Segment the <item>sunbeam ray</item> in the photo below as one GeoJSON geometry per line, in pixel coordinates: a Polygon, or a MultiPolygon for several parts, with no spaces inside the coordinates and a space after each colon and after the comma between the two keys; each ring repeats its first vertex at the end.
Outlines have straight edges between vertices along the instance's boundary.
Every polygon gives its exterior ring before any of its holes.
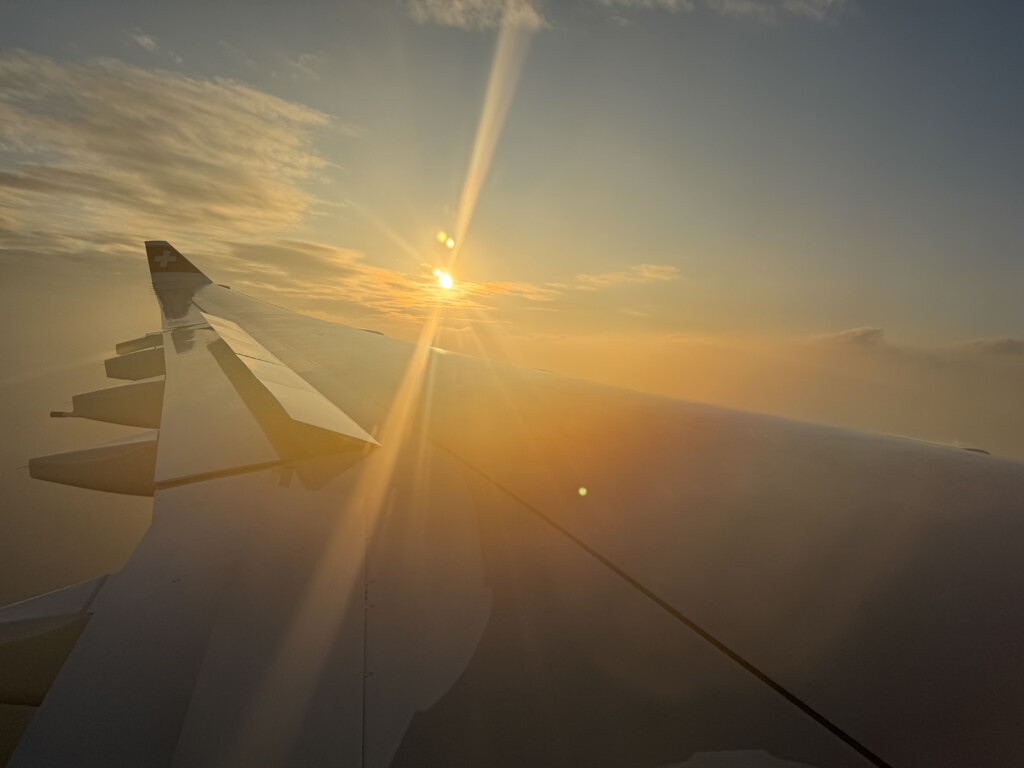
{"type": "Polygon", "coordinates": [[[380,445],[364,462],[355,486],[346,499],[284,638],[276,659],[264,677],[240,729],[233,758],[241,758],[240,764],[246,764],[257,758],[263,764],[273,764],[285,756],[300,727],[321,675],[335,646],[337,634],[354,598],[363,592],[364,558],[349,558],[351,526],[343,524],[362,515],[365,540],[369,541],[392,492],[395,468],[408,443],[419,405],[431,350],[441,317],[435,312],[424,325],[378,438],[380,445]]]}
{"type": "Polygon", "coordinates": [[[457,213],[455,231],[452,236],[454,246],[449,263],[449,269],[456,263],[473,215],[478,197],[489,167],[492,156],[514,94],[533,30],[531,26],[513,23],[511,19],[507,19],[499,34],[483,106],[469,166],[464,182],[457,213]]]}

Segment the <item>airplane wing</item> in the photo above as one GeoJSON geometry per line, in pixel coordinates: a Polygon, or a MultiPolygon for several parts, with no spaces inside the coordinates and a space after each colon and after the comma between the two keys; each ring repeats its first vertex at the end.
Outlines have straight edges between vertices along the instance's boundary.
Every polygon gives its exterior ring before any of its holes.
{"type": "Polygon", "coordinates": [[[32,476],[101,490],[154,495],[153,525],[120,572],[0,611],[0,661],[46,672],[4,685],[5,706],[21,704],[31,718],[10,766],[454,765],[739,766],[1010,765],[1024,756],[1024,624],[1015,593],[1024,531],[1024,466],[990,456],[630,392],[453,354],[430,346],[429,324],[419,345],[306,317],[214,284],[169,243],[146,243],[163,330],[121,345],[106,370],[130,384],[75,398],[71,414],[148,429],[114,444],[31,460],[32,476]]]}

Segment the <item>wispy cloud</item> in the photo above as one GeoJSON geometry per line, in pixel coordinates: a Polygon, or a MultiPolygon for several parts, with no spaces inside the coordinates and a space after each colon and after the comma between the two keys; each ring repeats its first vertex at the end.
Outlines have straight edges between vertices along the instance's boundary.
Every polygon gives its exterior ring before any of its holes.
{"type": "Polygon", "coordinates": [[[795,16],[805,17],[814,21],[823,22],[834,18],[848,7],[848,0],[783,0],[782,8],[795,16]]]}
{"type": "Polygon", "coordinates": [[[375,266],[359,251],[321,243],[289,239],[278,239],[270,241],[225,242],[226,251],[216,251],[218,274],[233,286],[265,296],[279,296],[294,308],[345,321],[374,315],[401,322],[419,322],[439,308],[444,308],[451,319],[459,317],[476,322],[489,322],[497,315],[508,318],[507,310],[540,309],[552,312],[580,311],[575,293],[605,289],[620,285],[671,281],[681,278],[678,269],[669,265],[640,264],[623,271],[591,275],[578,275],[573,283],[555,282],[489,281],[479,282],[457,279],[452,290],[440,290],[432,265],[424,263],[412,271],[375,266]]]}
{"type": "Polygon", "coordinates": [[[144,32],[138,28],[134,28],[126,31],[126,36],[134,43],[145,50],[151,52],[156,52],[159,47],[156,38],[144,32]]]}
{"type": "Polygon", "coordinates": [[[659,9],[673,12],[690,11],[695,9],[695,0],[595,0],[601,5],[608,7],[617,7],[639,9],[659,9]]]}
{"type": "Polygon", "coordinates": [[[140,69],[111,59],[75,64],[22,52],[0,56],[0,141],[13,159],[0,168],[0,205],[18,219],[22,231],[52,229],[111,230],[111,221],[141,235],[170,230],[208,237],[277,231],[297,224],[315,200],[302,183],[327,165],[312,148],[311,132],[318,130],[349,131],[325,114],[229,80],[188,78],[171,72],[140,69]]]}
{"type": "Polygon", "coordinates": [[[633,265],[628,270],[595,274],[580,274],[576,276],[577,287],[584,290],[596,290],[629,283],[640,283],[663,282],[680,279],[681,275],[677,267],[669,265],[645,264],[633,265]]]}
{"type": "Polygon", "coordinates": [[[563,296],[565,292],[566,286],[560,283],[545,283],[539,284],[520,282],[489,282],[479,284],[479,290],[482,295],[499,295],[516,296],[534,302],[551,302],[563,296]]]}
{"type": "Polygon", "coordinates": [[[641,264],[619,273],[582,276],[574,283],[457,280],[453,291],[440,290],[430,264],[403,270],[377,267],[359,251],[286,236],[301,231],[309,213],[322,203],[310,190],[309,181],[326,173],[327,166],[312,139],[320,131],[354,133],[325,114],[226,79],[204,80],[164,71],[147,70],[110,60],[73,64],[22,52],[0,57],[0,141],[7,152],[0,168],[0,252],[22,258],[88,259],[106,267],[135,263],[145,238],[166,237],[209,268],[212,275],[241,289],[340,321],[372,316],[417,322],[436,308],[493,318],[498,310],[528,307],[562,308],[575,290],[676,278],[673,267],[641,264]]]}
{"type": "Polygon", "coordinates": [[[1024,357],[1024,338],[1006,337],[997,337],[979,339],[964,343],[958,347],[965,351],[997,356],[1011,357],[1016,356],[1024,357]]]}
{"type": "Polygon", "coordinates": [[[159,46],[157,38],[144,32],[140,29],[136,27],[125,31],[125,35],[129,43],[138,46],[148,52],[156,54],[160,53],[175,63],[182,64],[182,58],[171,50],[163,49],[159,46]]]}
{"type": "Polygon", "coordinates": [[[286,66],[293,76],[300,77],[315,81],[319,80],[318,68],[321,62],[320,57],[311,53],[303,53],[296,57],[286,59],[286,66]]]}
{"type": "Polygon", "coordinates": [[[217,277],[242,290],[286,299],[290,306],[331,318],[355,320],[368,317],[382,317],[401,322],[419,322],[439,308],[445,309],[451,317],[471,313],[477,318],[492,312],[503,302],[511,298],[521,302],[549,302],[561,296],[563,285],[512,282],[478,282],[458,280],[452,290],[441,289],[430,265],[421,264],[418,273],[380,267],[369,263],[361,251],[314,242],[291,239],[277,239],[263,242],[225,242],[216,265],[217,277]]]}
{"type": "Polygon", "coordinates": [[[879,327],[859,327],[831,334],[818,335],[814,340],[825,343],[861,347],[878,347],[884,345],[884,329],[879,327]]]}
{"type": "Polygon", "coordinates": [[[775,23],[785,17],[795,17],[817,22],[834,22],[850,5],[849,0],[594,0],[599,4],[609,8],[649,10],[662,10],[676,13],[693,11],[702,8],[720,15],[754,20],[766,23],[775,23]]]}
{"type": "Polygon", "coordinates": [[[886,339],[884,328],[879,327],[858,327],[835,333],[817,335],[810,338],[811,343],[835,349],[860,350],[865,353],[882,354],[896,357],[913,358],[940,363],[979,361],[986,359],[996,364],[1000,359],[1010,361],[1024,359],[1024,338],[1008,336],[986,337],[960,342],[934,346],[895,344],[886,339]]]}
{"type": "Polygon", "coordinates": [[[546,26],[546,22],[540,10],[540,0],[407,0],[408,12],[413,20],[421,24],[436,24],[467,29],[483,29],[507,26],[536,29],[546,26]]]}

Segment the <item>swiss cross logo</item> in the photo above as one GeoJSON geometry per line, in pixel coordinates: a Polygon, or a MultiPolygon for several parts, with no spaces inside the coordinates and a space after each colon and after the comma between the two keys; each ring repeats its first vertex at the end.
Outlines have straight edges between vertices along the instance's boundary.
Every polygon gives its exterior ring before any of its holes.
{"type": "Polygon", "coordinates": [[[169,250],[164,250],[160,256],[154,256],[154,262],[158,263],[161,268],[166,268],[169,262],[176,261],[177,256],[169,250]]]}

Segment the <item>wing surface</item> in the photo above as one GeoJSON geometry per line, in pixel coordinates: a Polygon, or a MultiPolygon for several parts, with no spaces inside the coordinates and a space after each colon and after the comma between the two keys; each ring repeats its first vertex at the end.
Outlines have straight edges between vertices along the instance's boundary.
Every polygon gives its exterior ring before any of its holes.
{"type": "Polygon", "coordinates": [[[1016,546],[1024,532],[1022,467],[987,456],[633,393],[482,361],[304,317],[216,285],[163,241],[146,244],[165,330],[124,346],[124,355],[162,348],[165,380],[153,478],[154,522],[124,570],[108,577],[89,605],[89,622],[22,739],[11,765],[404,765],[811,766],[1008,764],[1024,747],[1014,713],[1022,712],[1024,621],[999,586],[1020,577],[1016,546]]]}

